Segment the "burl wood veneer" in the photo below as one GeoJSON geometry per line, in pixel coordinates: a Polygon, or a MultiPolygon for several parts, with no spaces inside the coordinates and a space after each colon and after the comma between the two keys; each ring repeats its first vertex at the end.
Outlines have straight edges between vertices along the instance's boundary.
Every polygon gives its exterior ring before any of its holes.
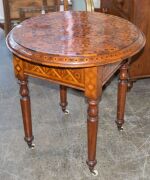
{"type": "Polygon", "coordinates": [[[105,0],[101,0],[101,5],[102,11],[108,13],[122,17],[129,20],[139,27],[144,34],[145,34],[147,42],[146,41],[146,45],[142,53],[132,58],[134,60],[135,58],[135,61],[132,61],[132,62],[129,69],[129,77],[131,81],[133,81],[139,78],[141,78],[150,77],[150,0],[105,0]]]}
{"type": "Polygon", "coordinates": [[[145,39],[143,35],[136,26],[127,21],[117,17],[100,13],[90,12],[71,12],[60,12],[50,13],[26,20],[11,31],[7,38],[7,43],[8,47],[13,53],[13,59],[15,74],[20,82],[21,105],[24,125],[25,139],[29,146],[29,147],[33,147],[32,143],[33,139],[31,117],[31,112],[29,92],[27,84],[28,75],[60,84],[60,104],[64,112],[66,112],[67,100],[66,92],[67,88],[65,87],[70,87],[84,91],[84,93],[88,100],[87,122],[88,144],[88,158],[87,163],[91,172],[93,172],[94,167],[97,163],[96,158],[96,144],[98,125],[98,106],[102,92],[102,87],[115,72],[120,68],[120,76],[118,92],[118,104],[117,119],[116,121],[119,128],[121,128],[124,121],[124,114],[125,102],[128,79],[128,72],[129,58],[139,52],[144,47],[145,39]]]}

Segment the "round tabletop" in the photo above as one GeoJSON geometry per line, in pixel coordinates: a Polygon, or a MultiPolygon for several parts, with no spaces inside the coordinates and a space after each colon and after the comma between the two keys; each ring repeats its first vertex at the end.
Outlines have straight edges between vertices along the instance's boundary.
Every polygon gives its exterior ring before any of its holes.
{"type": "Polygon", "coordinates": [[[135,25],[128,21],[118,17],[101,13],[91,12],[80,12],[67,11],[63,12],[58,12],[50,13],[43,15],[26,20],[19,25],[14,28],[9,34],[7,38],[7,44],[10,50],[16,55],[26,60],[37,63],[51,66],[64,67],[86,67],[97,66],[112,63],[118,62],[124,59],[128,58],[132,56],[138,52],[144,47],[145,43],[145,38],[144,36],[135,25]]]}

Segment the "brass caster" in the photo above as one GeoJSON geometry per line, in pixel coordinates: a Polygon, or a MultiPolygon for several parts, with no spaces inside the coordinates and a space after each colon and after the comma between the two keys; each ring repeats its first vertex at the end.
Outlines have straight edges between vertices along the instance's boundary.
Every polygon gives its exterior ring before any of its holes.
{"type": "Polygon", "coordinates": [[[69,114],[69,110],[64,110],[64,112],[63,110],[64,114],[67,114],[65,115],[69,114]]]}
{"type": "Polygon", "coordinates": [[[98,171],[96,170],[92,170],[91,172],[93,176],[96,176],[94,177],[98,176],[98,171]]]}
{"type": "Polygon", "coordinates": [[[123,131],[123,123],[121,123],[117,121],[115,121],[119,131],[123,131]]]}
{"type": "Polygon", "coordinates": [[[123,126],[119,127],[118,128],[119,131],[123,131],[123,126]]]}
{"type": "Polygon", "coordinates": [[[31,143],[32,144],[28,144],[30,150],[31,148],[32,150],[35,149],[35,144],[31,143]]]}

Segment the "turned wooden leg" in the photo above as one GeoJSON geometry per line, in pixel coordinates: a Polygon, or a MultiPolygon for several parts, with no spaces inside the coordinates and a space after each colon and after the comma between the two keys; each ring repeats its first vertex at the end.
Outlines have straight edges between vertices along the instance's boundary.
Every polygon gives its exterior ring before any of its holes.
{"type": "Polygon", "coordinates": [[[32,144],[32,142],[34,138],[32,134],[32,127],[31,112],[30,99],[29,94],[29,90],[27,84],[28,84],[27,77],[23,79],[22,78],[19,82],[20,86],[20,93],[21,97],[20,100],[22,112],[23,121],[25,136],[25,138],[24,138],[27,143],[29,147],[30,148],[34,148],[34,144],[32,144]]]}
{"type": "Polygon", "coordinates": [[[69,112],[66,108],[68,104],[67,99],[67,87],[62,85],[60,85],[60,105],[62,109],[62,111],[66,114],[70,113],[69,112]]]}
{"type": "Polygon", "coordinates": [[[101,98],[102,90],[102,67],[100,66],[101,67],[85,68],[85,95],[87,98],[88,102],[87,121],[87,134],[88,138],[87,142],[88,146],[88,157],[87,161],[86,161],[90,171],[91,171],[92,175],[96,176],[98,175],[98,171],[94,169],[95,166],[97,162],[96,157],[96,149],[97,141],[98,123],[98,105],[101,98]]]}
{"type": "Polygon", "coordinates": [[[116,122],[119,130],[123,130],[122,124],[123,126],[124,122],[124,116],[125,108],[126,98],[126,94],[128,86],[128,63],[127,63],[123,65],[120,70],[119,81],[118,88],[118,92],[117,107],[117,120],[116,122]]]}
{"type": "Polygon", "coordinates": [[[97,139],[98,123],[98,101],[94,100],[88,100],[88,111],[87,126],[88,142],[88,156],[87,165],[88,165],[91,172],[93,172],[94,168],[94,166],[95,166],[97,162],[95,158],[96,158],[96,149],[97,139]]]}

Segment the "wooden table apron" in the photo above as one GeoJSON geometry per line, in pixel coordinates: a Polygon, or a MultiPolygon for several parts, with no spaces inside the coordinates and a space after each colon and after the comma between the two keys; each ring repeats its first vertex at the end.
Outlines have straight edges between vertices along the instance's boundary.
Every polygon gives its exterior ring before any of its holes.
{"type": "Polygon", "coordinates": [[[78,89],[83,91],[88,100],[88,116],[87,121],[88,143],[88,157],[87,164],[92,172],[96,163],[96,144],[98,125],[98,106],[102,91],[102,87],[117,70],[120,69],[119,83],[118,88],[118,94],[117,121],[118,128],[121,128],[124,122],[124,114],[128,75],[128,68],[129,62],[127,59],[137,53],[144,47],[145,39],[142,33],[133,25],[127,21],[113,16],[95,13],[77,12],[58,12],[30,19],[24,22],[19,26],[13,29],[7,37],[7,43],[8,47],[13,53],[13,58],[15,74],[20,82],[21,105],[24,125],[25,139],[29,146],[32,147],[33,136],[32,131],[31,113],[29,92],[27,84],[27,80],[28,76],[31,76],[43,79],[60,84],[60,104],[64,113],[67,105],[67,87],[78,89]]]}

